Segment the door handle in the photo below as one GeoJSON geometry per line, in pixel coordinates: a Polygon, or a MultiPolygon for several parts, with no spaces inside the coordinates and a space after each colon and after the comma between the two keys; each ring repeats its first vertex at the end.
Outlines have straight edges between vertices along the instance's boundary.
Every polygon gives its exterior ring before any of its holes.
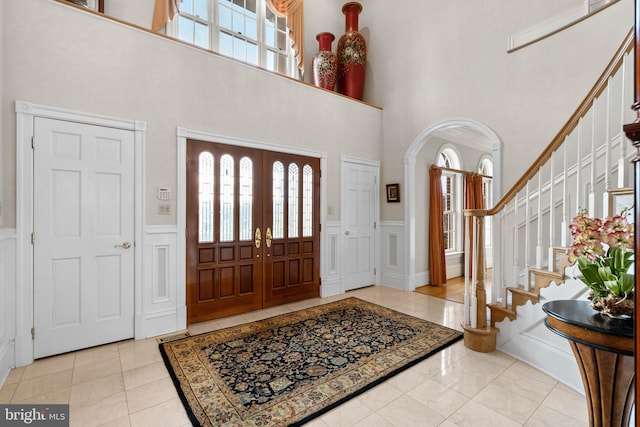
{"type": "Polygon", "coordinates": [[[346,230],[345,233],[345,235],[349,235],[350,234],[349,230],[346,230]]]}
{"type": "Polygon", "coordinates": [[[129,249],[132,246],[130,242],[125,242],[123,243],[118,245],[114,245],[115,248],[119,248],[118,247],[125,249],[129,249]]]}
{"type": "Polygon", "coordinates": [[[259,227],[257,227],[255,233],[255,244],[256,248],[260,248],[262,236],[261,238],[261,232],[259,227]]]}
{"type": "Polygon", "coordinates": [[[268,227],[266,231],[266,237],[265,235],[266,240],[266,244],[267,248],[269,248],[271,247],[272,237],[272,233],[270,227],[268,227]]]}

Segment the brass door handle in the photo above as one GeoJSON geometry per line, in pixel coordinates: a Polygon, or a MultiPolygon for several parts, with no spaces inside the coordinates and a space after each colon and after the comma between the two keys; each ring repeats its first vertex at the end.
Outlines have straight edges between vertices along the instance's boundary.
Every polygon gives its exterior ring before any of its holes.
{"type": "Polygon", "coordinates": [[[119,247],[124,249],[128,249],[132,246],[130,242],[125,242],[123,243],[118,245],[114,245],[114,247],[118,248],[119,247]]]}
{"type": "Polygon", "coordinates": [[[259,250],[261,243],[261,232],[259,227],[257,227],[255,233],[255,245],[259,250]]]}
{"type": "Polygon", "coordinates": [[[267,248],[270,248],[271,246],[272,239],[272,235],[270,227],[268,227],[266,233],[266,244],[267,248]]]}

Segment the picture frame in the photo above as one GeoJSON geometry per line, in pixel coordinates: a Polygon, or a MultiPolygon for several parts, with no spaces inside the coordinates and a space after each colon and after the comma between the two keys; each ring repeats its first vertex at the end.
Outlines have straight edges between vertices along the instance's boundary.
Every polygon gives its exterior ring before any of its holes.
{"type": "Polygon", "coordinates": [[[387,202],[400,202],[400,193],[399,186],[398,182],[393,184],[387,184],[386,186],[387,202]]]}
{"type": "Polygon", "coordinates": [[[609,217],[620,214],[623,209],[627,209],[632,222],[634,217],[633,211],[634,209],[634,193],[633,188],[617,188],[608,191],[608,213],[609,217]]]}

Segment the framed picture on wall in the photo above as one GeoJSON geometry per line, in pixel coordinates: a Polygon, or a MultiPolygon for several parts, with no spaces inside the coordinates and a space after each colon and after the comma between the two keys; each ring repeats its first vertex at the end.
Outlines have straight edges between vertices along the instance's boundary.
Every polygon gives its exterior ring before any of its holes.
{"type": "Polygon", "coordinates": [[[387,184],[386,186],[387,198],[387,202],[400,202],[399,183],[394,183],[396,184],[387,184]]]}
{"type": "Polygon", "coordinates": [[[629,216],[628,219],[632,222],[634,217],[633,213],[634,205],[634,195],[633,188],[617,188],[608,191],[608,203],[609,207],[608,212],[609,217],[620,214],[626,209],[629,216]]]}

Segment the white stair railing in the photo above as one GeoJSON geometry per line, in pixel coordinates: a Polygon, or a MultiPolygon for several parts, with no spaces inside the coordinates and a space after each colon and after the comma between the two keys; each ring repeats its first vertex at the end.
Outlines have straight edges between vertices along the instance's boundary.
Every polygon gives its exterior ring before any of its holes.
{"type": "MultiPolygon", "coordinates": [[[[596,216],[606,216],[607,191],[616,188],[629,187],[632,181],[632,172],[626,138],[622,130],[623,124],[634,121],[636,115],[629,107],[633,102],[633,91],[626,82],[633,81],[633,32],[630,33],[592,90],[547,148],[514,186],[493,208],[478,212],[478,216],[494,217],[492,238],[493,260],[491,303],[508,304],[507,287],[519,287],[524,290],[531,290],[528,271],[532,268],[552,270],[554,263],[554,248],[559,245],[566,248],[570,243],[568,225],[570,219],[583,209],[596,216]]],[[[467,244],[474,246],[475,233],[471,230],[467,235],[470,240],[467,244]]],[[[485,277],[485,272],[479,272],[474,267],[472,274],[481,274],[480,281],[485,277]]],[[[466,311],[472,317],[475,312],[467,306],[466,311]]],[[[467,323],[476,325],[477,321],[472,318],[467,323]]],[[[471,277],[471,283],[477,283],[477,278],[471,277]]]]}

